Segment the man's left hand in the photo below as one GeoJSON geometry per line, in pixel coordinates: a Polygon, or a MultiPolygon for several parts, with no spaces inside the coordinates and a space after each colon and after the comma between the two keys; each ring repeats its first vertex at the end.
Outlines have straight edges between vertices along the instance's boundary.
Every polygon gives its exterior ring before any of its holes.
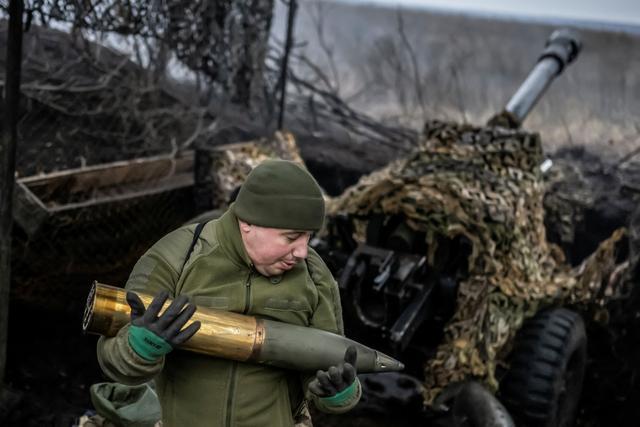
{"type": "Polygon", "coordinates": [[[351,385],[355,381],[357,372],[356,370],[357,350],[355,346],[351,346],[345,351],[344,361],[336,366],[332,366],[327,371],[317,370],[316,377],[309,385],[309,390],[319,397],[331,397],[344,390],[351,385]]]}

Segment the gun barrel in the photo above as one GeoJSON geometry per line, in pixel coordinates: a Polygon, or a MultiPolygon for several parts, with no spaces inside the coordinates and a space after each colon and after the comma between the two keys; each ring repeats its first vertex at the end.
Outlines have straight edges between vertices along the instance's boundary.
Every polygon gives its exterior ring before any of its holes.
{"type": "MultiPolygon", "coordinates": [[[[245,362],[252,362],[301,371],[324,370],[343,361],[346,349],[353,344],[358,350],[357,368],[359,373],[374,372],[399,371],[405,367],[402,363],[382,353],[342,336],[325,331],[229,312],[199,306],[189,322],[200,321],[202,326],[195,335],[179,348],[216,357],[245,362]]],[[[130,308],[126,302],[126,290],[94,282],[88,298],[83,321],[83,328],[85,332],[111,337],[116,335],[118,331],[130,321],[130,308]]],[[[146,307],[152,301],[152,296],[138,293],[146,307]]],[[[170,301],[166,301],[163,311],[169,305],[170,301]]]]}
{"type": "MultiPolygon", "coordinates": [[[[564,29],[554,31],[547,41],[545,47],[536,64],[527,77],[506,105],[505,111],[514,122],[514,127],[520,126],[531,110],[542,96],[555,78],[560,75],[567,66],[575,60],[582,48],[582,43],[575,32],[564,29]]],[[[489,120],[490,124],[496,119],[489,120]]]]}

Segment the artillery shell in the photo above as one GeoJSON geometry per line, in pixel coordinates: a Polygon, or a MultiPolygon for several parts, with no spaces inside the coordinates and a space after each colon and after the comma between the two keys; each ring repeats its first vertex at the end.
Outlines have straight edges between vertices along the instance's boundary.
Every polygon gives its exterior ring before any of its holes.
{"type": "MultiPolygon", "coordinates": [[[[399,371],[405,367],[402,363],[382,353],[340,335],[317,329],[295,325],[197,306],[197,310],[189,322],[200,321],[201,326],[197,333],[180,347],[181,349],[232,360],[259,363],[278,367],[304,371],[324,370],[343,361],[346,349],[353,344],[358,350],[357,367],[359,373],[374,372],[399,371]]],[[[83,328],[85,332],[111,337],[116,335],[118,331],[130,321],[130,308],[126,301],[126,290],[94,282],[88,298],[83,321],[83,328]]],[[[146,307],[153,300],[152,296],[138,293],[146,307]]],[[[163,311],[170,302],[166,301],[163,311]]]]}

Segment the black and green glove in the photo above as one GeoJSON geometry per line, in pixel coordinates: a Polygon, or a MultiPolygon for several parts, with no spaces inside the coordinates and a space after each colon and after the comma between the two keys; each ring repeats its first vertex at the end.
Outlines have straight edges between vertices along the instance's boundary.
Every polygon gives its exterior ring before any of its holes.
{"type": "Polygon", "coordinates": [[[357,350],[355,346],[351,346],[345,351],[344,361],[336,366],[332,366],[326,371],[318,370],[316,376],[309,384],[309,389],[312,393],[321,398],[324,403],[330,406],[340,406],[345,402],[351,399],[356,392],[357,383],[356,378],[357,373],[356,368],[357,354],[357,350]]]}
{"type": "Polygon", "coordinates": [[[131,308],[131,324],[128,337],[129,343],[133,350],[144,359],[154,361],[173,350],[173,348],[183,343],[193,336],[201,326],[200,321],[195,321],[186,328],[182,329],[197,309],[194,304],[188,303],[188,298],[183,295],[177,297],[160,316],[159,313],[168,297],[168,293],[164,291],[155,297],[146,309],[137,294],[127,291],[126,298],[127,302],[131,308]]]}

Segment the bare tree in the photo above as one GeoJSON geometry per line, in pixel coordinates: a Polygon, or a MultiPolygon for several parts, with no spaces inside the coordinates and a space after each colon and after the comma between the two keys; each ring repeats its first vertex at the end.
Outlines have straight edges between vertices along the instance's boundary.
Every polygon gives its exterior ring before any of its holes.
{"type": "Polygon", "coordinates": [[[407,56],[410,62],[413,83],[413,87],[415,91],[416,101],[422,112],[422,119],[423,121],[427,119],[425,101],[423,93],[424,89],[421,79],[421,75],[416,54],[406,34],[403,16],[401,11],[399,8],[396,14],[397,18],[397,26],[398,32],[402,45],[406,50],[407,56]]]}
{"type": "Polygon", "coordinates": [[[53,21],[71,23],[75,35],[87,29],[96,33],[111,33],[126,36],[135,36],[146,44],[146,54],[154,56],[154,61],[147,62],[151,66],[157,66],[159,76],[165,70],[170,50],[176,58],[194,72],[199,73],[214,87],[219,95],[228,97],[234,103],[249,107],[262,90],[262,74],[273,11],[273,0],[249,0],[237,1],[227,0],[212,2],[204,0],[159,0],[148,2],[141,2],[130,0],[93,0],[87,1],[65,0],[32,0],[26,7],[40,24],[46,26],[53,21]]]}
{"type": "Polygon", "coordinates": [[[328,12],[327,7],[327,3],[321,2],[313,2],[310,10],[310,14],[313,24],[316,37],[321,50],[325,56],[329,69],[329,78],[324,78],[323,81],[329,85],[327,89],[336,94],[340,94],[340,78],[334,52],[334,47],[329,44],[326,39],[325,28],[326,28],[325,21],[328,12]]]}

